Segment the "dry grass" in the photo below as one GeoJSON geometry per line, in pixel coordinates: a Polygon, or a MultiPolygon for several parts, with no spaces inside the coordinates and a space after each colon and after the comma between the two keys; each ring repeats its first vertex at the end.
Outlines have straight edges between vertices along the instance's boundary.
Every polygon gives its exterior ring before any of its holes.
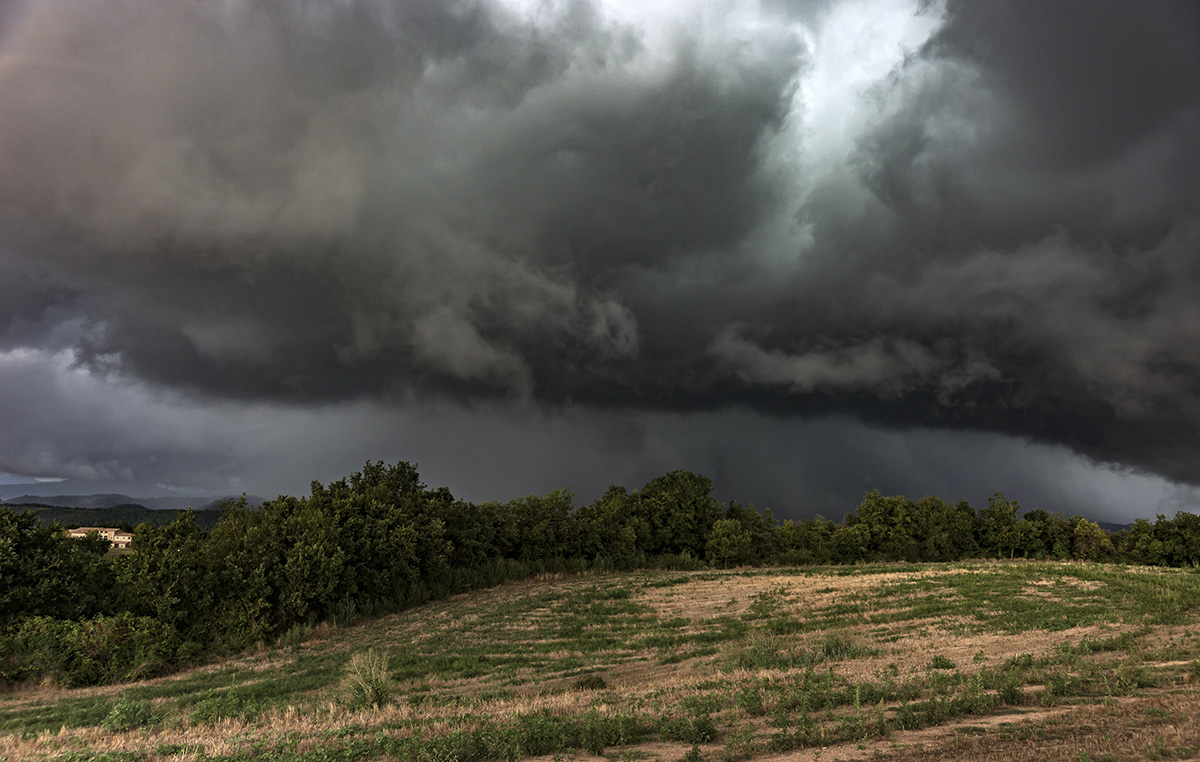
{"type": "Polygon", "coordinates": [[[1037,760],[1139,760],[1168,759],[1183,760],[1200,758],[1200,692],[1190,690],[1158,693],[1153,695],[1120,700],[1110,704],[1073,707],[1063,710],[1032,713],[1017,720],[998,721],[993,717],[990,729],[997,731],[979,734],[963,732],[967,726],[947,728],[927,739],[905,738],[888,757],[896,762],[935,762],[939,760],[1002,760],[1006,762],[1033,762],[1037,760]]]}
{"type": "MultiPolygon", "coordinates": [[[[369,647],[395,658],[414,656],[417,672],[394,683],[395,703],[358,709],[338,700],[338,685],[298,692],[249,719],[229,718],[212,723],[194,723],[170,696],[151,702],[167,721],[120,734],[83,726],[29,736],[0,734],[0,760],[51,759],[70,751],[141,753],[146,761],[200,759],[236,756],[291,737],[295,754],[322,749],[348,727],[367,735],[442,734],[485,717],[498,724],[539,711],[558,717],[580,717],[590,712],[685,713],[699,701],[710,701],[725,734],[716,743],[699,746],[708,762],[722,758],[737,727],[753,730],[752,757],[760,760],[857,759],[1030,759],[1147,759],[1147,749],[1164,749],[1162,760],[1200,751],[1200,676],[1192,671],[1200,646],[1196,626],[1200,611],[1189,611],[1186,623],[1151,626],[1126,618],[1115,597],[1113,619],[1051,630],[982,628],[959,591],[929,587],[945,579],[947,568],[898,566],[868,573],[651,573],[534,580],[456,597],[356,627],[319,626],[296,652],[264,651],[144,684],[68,691],[47,686],[26,687],[0,701],[0,715],[82,698],[115,698],[134,689],[159,689],[237,672],[237,685],[249,687],[281,679],[314,660],[365,653],[369,647]],[[769,716],[752,716],[734,704],[740,690],[761,690],[768,713],[809,668],[802,666],[751,668],[738,661],[756,643],[787,653],[817,653],[832,633],[802,625],[845,610],[832,635],[853,654],[819,663],[819,671],[852,686],[892,676],[898,681],[925,679],[935,657],[952,662],[962,681],[1028,654],[1073,677],[1130,664],[1158,676],[1158,685],[1115,696],[1059,699],[1046,708],[1032,703],[1042,684],[1022,685],[1029,702],[910,731],[776,754],[768,752],[769,716]],[[1139,638],[1137,650],[1070,656],[1084,642],[1104,642],[1123,632],[1139,638]],[[462,652],[491,667],[474,674],[435,660],[462,652]],[[581,670],[601,675],[609,687],[601,692],[573,689],[581,670]],[[944,615],[920,615],[931,597],[954,605],[944,615]],[[643,638],[673,634],[682,638],[679,645],[644,645],[643,638]],[[611,632],[622,634],[612,643],[593,648],[587,639],[611,632]],[[610,604],[618,614],[599,616],[610,604]],[[770,631],[770,624],[798,624],[770,631]]],[[[998,563],[949,567],[949,573],[976,580],[1012,581],[1012,569],[1045,569],[1047,579],[1025,579],[1011,595],[1047,606],[1072,606],[1075,597],[1103,600],[1107,587],[1090,566],[1045,564],[1039,567],[998,563]]],[[[658,740],[621,749],[629,759],[679,760],[692,745],[658,740]]],[[[823,715],[830,729],[853,711],[843,704],[823,715]]],[[[891,720],[898,710],[894,700],[878,711],[891,720]]],[[[1006,601],[996,598],[978,610],[1002,609],[1006,601]]],[[[585,760],[592,755],[575,750],[567,756],[585,760]]]]}

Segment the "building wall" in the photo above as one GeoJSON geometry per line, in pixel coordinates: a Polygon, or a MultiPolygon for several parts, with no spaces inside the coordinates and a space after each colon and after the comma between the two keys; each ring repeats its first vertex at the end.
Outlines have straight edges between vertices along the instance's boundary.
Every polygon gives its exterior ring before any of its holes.
{"type": "Polygon", "coordinates": [[[85,537],[90,533],[95,533],[101,538],[110,541],[115,548],[126,548],[130,547],[132,540],[132,534],[116,528],[104,527],[79,527],[79,528],[68,530],[68,536],[74,538],[81,538],[85,537]]]}

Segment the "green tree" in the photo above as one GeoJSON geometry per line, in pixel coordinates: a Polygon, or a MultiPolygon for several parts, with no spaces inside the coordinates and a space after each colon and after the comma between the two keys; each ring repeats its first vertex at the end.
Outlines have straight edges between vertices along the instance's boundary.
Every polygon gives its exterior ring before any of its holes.
{"type": "Polygon", "coordinates": [[[753,504],[745,505],[735,500],[731,500],[725,510],[725,518],[736,520],[751,538],[751,552],[746,561],[759,561],[774,556],[776,551],[774,530],[776,522],[769,508],[759,511],[753,504]]]}
{"type": "Polygon", "coordinates": [[[1014,529],[1016,536],[1016,544],[1015,553],[1026,558],[1039,558],[1044,557],[1044,544],[1041,534],[1041,526],[1037,523],[1022,517],[1016,521],[1014,529]]]}
{"type": "Polygon", "coordinates": [[[774,545],[776,549],[775,561],[782,564],[795,565],[824,564],[830,563],[834,559],[833,538],[837,525],[821,516],[797,522],[787,520],[773,528],[774,545]]]}
{"type": "Polygon", "coordinates": [[[915,522],[915,537],[918,557],[925,561],[951,561],[973,556],[978,553],[974,528],[976,517],[974,508],[964,499],[953,505],[938,497],[930,495],[921,498],[914,504],[915,522]]]}
{"type": "Polygon", "coordinates": [[[1105,531],[1096,523],[1080,517],[1076,522],[1074,529],[1074,556],[1080,559],[1096,561],[1110,557],[1114,548],[1105,531]]]}
{"type": "Polygon", "coordinates": [[[465,501],[455,500],[447,489],[439,488],[429,493],[429,500],[432,508],[444,527],[448,551],[447,564],[461,570],[479,569],[501,556],[497,545],[496,532],[499,518],[481,507],[465,501]]]}
{"type": "Polygon", "coordinates": [[[1033,557],[1064,559],[1072,557],[1074,522],[1057,513],[1051,513],[1041,509],[1026,511],[1023,518],[1036,528],[1036,550],[1025,555],[1033,557]]]}
{"type": "Polygon", "coordinates": [[[646,552],[653,555],[689,553],[697,558],[703,557],[707,537],[713,525],[722,515],[721,504],[711,496],[712,484],[708,478],[688,471],[678,470],[653,479],[641,490],[637,508],[650,526],[650,535],[646,552]]]}
{"type": "Polygon", "coordinates": [[[869,534],[867,529],[862,524],[852,526],[848,525],[837,526],[830,539],[832,551],[832,562],[839,564],[853,564],[867,559],[869,534]]]}
{"type": "Polygon", "coordinates": [[[110,565],[104,557],[110,543],[95,537],[76,539],[69,538],[59,525],[42,526],[34,512],[15,513],[7,508],[0,508],[0,627],[8,624],[23,616],[48,616],[65,619],[76,619],[110,611],[113,576],[110,565]]]}
{"type": "Polygon", "coordinates": [[[857,508],[846,517],[847,526],[860,528],[863,533],[867,560],[916,560],[918,547],[916,535],[917,523],[913,504],[902,496],[883,497],[877,489],[866,494],[857,508]]]}
{"type": "Polygon", "coordinates": [[[369,462],[358,472],[325,486],[313,481],[310,494],[299,511],[306,518],[294,530],[314,534],[322,544],[321,552],[305,551],[291,561],[298,574],[337,574],[337,581],[328,588],[329,600],[316,606],[326,617],[335,601],[342,612],[353,610],[378,610],[397,603],[423,599],[429,595],[428,583],[446,572],[451,551],[443,518],[448,492],[426,490],[414,466],[403,461],[391,466],[369,462]]]}
{"type": "Polygon", "coordinates": [[[493,510],[499,518],[496,533],[496,540],[502,556],[526,562],[544,561],[578,555],[580,540],[577,524],[572,515],[574,498],[569,490],[560,489],[543,496],[532,495],[496,505],[493,510]]]}
{"type": "Polygon", "coordinates": [[[127,607],[136,614],[148,615],[181,632],[187,632],[207,618],[213,609],[217,596],[218,585],[207,566],[202,552],[205,533],[199,529],[191,512],[187,510],[166,526],[151,528],[134,535],[133,545],[134,553],[117,558],[117,574],[127,607]]]}
{"type": "MultiPolygon", "coordinates": [[[[278,502],[280,508],[287,506],[282,525],[287,544],[282,560],[283,586],[280,598],[285,622],[304,622],[331,617],[337,604],[345,601],[347,606],[357,603],[361,598],[354,567],[356,562],[362,562],[361,556],[353,556],[342,547],[342,541],[351,539],[339,530],[334,512],[318,500],[297,501],[286,499],[278,502]]],[[[397,552],[389,564],[378,569],[380,576],[393,577],[399,569],[409,573],[416,561],[415,545],[416,539],[411,528],[399,527],[387,537],[397,552]]],[[[361,551],[361,542],[357,542],[354,549],[361,551]]]]}
{"type": "Polygon", "coordinates": [[[737,519],[720,519],[714,522],[706,543],[707,558],[718,563],[724,568],[746,562],[752,555],[752,539],[750,534],[737,519]]]}
{"type": "Polygon", "coordinates": [[[1161,565],[1166,562],[1163,543],[1156,537],[1155,526],[1144,518],[1139,518],[1134,522],[1133,526],[1128,529],[1125,540],[1125,552],[1130,560],[1140,564],[1161,565]]]}
{"type": "Polygon", "coordinates": [[[575,516],[579,526],[581,554],[587,558],[597,562],[602,566],[610,565],[614,568],[631,568],[643,562],[651,531],[649,522],[641,515],[639,493],[628,493],[624,487],[613,485],[593,503],[578,510],[575,516]]]}
{"type": "Polygon", "coordinates": [[[1200,515],[1179,511],[1174,518],[1169,520],[1160,514],[1155,525],[1155,538],[1162,544],[1162,553],[1165,563],[1174,566],[1187,566],[1200,564],[1200,515]]]}
{"type": "Polygon", "coordinates": [[[273,637],[285,623],[280,611],[281,599],[286,584],[284,561],[289,546],[282,519],[284,513],[270,500],[257,510],[248,506],[244,497],[239,500],[226,502],[221,507],[221,519],[207,537],[203,547],[206,567],[210,569],[220,595],[211,614],[218,650],[232,650],[273,637]]]}
{"type": "Polygon", "coordinates": [[[1020,509],[1019,502],[1008,500],[1002,493],[998,492],[988,499],[988,506],[980,510],[978,515],[979,533],[979,543],[986,554],[997,557],[1014,557],[1017,549],[1021,544],[1021,534],[1017,524],[1020,509]]]}

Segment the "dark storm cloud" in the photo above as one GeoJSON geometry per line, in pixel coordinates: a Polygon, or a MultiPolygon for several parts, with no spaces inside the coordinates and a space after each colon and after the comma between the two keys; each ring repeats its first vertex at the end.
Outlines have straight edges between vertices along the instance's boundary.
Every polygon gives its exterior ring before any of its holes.
{"type": "Polygon", "coordinates": [[[490,2],[192,2],[28,0],[0,21],[0,264],[18,296],[0,307],[0,339],[8,346],[72,347],[81,366],[216,398],[313,403],[410,393],[687,412],[743,403],[771,413],[842,413],[898,427],[950,427],[1014,434],[1193,482],[1200,481],[1200,207],[1200,15],[1191,3],[950,3],[938,32],[864,92],[833,93],[857,109],[844,129],[819,122],[823,93],[805,84],[823,46],[786,19],[816,28],[853,4],[776,2],[749,41],[705,17],[660,45],[582,1],[523,12],[490,2]]]}
{"type": "Polygon", "coordinates": [[[1161,131],[1175,129],[1178,118],[1194,119],[1200,76],[1200,55],[1195,34],[1200,25],[1200,7],[1190,2],[1161,2],[1139,9],[1119,0],[1080,1],[1057,3],[1001,2],[982,4],[959,3],[952,5],[947,24],[929,46],[939,55],[966,60],[980,66],[983,86],[996,89],[1012,106],[1009,155],[1022,157],[1020,163],[1068,168],[1085,168],[1119,159],[1131,149],[1161,131]]]}
{"type": "Polygon", "coordinates": [[[732,338],[725,354],[737,357],[744,376],[805,391],[813,382],[851,388],[879,375],[874,394],[903,397],[883,418],[975,426],[1063,443],[1098,458],[1142,465],[1177,478],[1197,480],[1198,412],[1196,401],[1200,316],[1197,312],[1200,174],[1200,143],[1200,18],[1194,5],[963,3],[950,6],[947,23],[919,55],[911,58],[875,94],[880,106],[876,122],[861,141],[857,161],[860,177],[879,205],[865,222],[826,208],[815,224],[817,247],[826,256],[820,276],[802,272],[787,287],[806,295],[818,329],[787,332],[777,321],[767,329],[778,347],[802,345],[804,352],[756,351],[732,338]],[[819,360],[834,360],[844,383],[810,366],[819,360]],[[839,345],[833,356],[812,334],[839,345]]]}
{"type": "Polygon", "coordinates": [[[639,44],[630,31],[604,26],[586,4],[567,5],[537,28],[494,6],[475,3],[352,3],[324,7],[298,3],[160,4],[127,1],[100,4],[30,3],[17,38],[7,45],[1,97],[10,119],[0,129],[0,151],[9,170],[0,182],[6,224],[28,257],[57,268],[67,286],[85,289],[103,303],[90,313],[105,331],[81,349],[86,359],[109,358],[145,378],[233,395],[318,397],[374,391],[399,376],[529,395],[549,364],[605,364],[637,355],[639,336],[635,318],[618,294],[624,268],[665,267],[697,250],[734,244],[753,223],[762,189],[754,184],[754,152],[763,129],[779,116],[795,64],[750,53],[717,61],[684,42],[665,66],[641,69],[630,61],[639,44]]]}

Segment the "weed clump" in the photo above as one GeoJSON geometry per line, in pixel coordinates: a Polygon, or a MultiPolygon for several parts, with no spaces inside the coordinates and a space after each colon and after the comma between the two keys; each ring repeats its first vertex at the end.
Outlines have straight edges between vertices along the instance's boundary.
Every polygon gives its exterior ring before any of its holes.
{"type": "Polygon", "coordinates": [[[752,716],[762,716],[766,714],[766,709],[763,702],[761,691],[756,686],[748,686],[741,691],[737,697],[736,704],[748,714],[752,716]]]}
{"type": "Polygon", "coordinates": [[[1012,706],[1021,706],[1025,701],[1025,695],[1020,681],[1016,677],[1010,676],[1004,679],[1000,686],[998,693],[998,698],[1003,705],[1012,706]]]}
{"type": "Polygon", "coordinates": [[[684,718],[667,717],[662,720],[660,726],[660,733],[665,740],[696,744],[705,743],[710,743],[716,740],[718,733],[714,722],[708,715],[701,715],[690,719],[684,718]]]}
{"type": "Polygon", "coordinates": [[[581,677],[575,681],[574,686],[576,690],[602,690],[608,687],[607,683],[600,675],[590,674],[581,677]]]}
{"type": "Polygon", "coordinates": [[[986,691],[983,681],[979,675],[974,675],[967,684],[962,697],[962,706],[964,711],[969,714],[979,715],[990,711],[994,705],[995,701],[992,695],[986,691]]]}
{"type": "Polygon", "coordinates": [[[106,731],[117,733],[126,732],[135,728],[150,724],[156,719],[148,702],[135,701],[122,698],[122,699],[113,704],[112,708],[101,724],[106,731]]]}
{"type": "Polygon", "coordinates": [[[894,720],[895,726],[902,730],[915,730],[921,728],[923,724],[922,718],[916,713],[908,702],[905,702],[897,709],[894,720]]]}
{"type": "Polygon", "coordinates": [[[585,717],[579,730],[579,745],[586,750],[598,756],[603,755],[605,747],[633,742],[643,735],[643,729],[636,718],[628,715],[602,715],[594,710],[585,717]]]}
{"type": "Polygon", "coordinates": [[[948,658],[941,654],[936,654],[929,664],[930,669],[947,670],[956,669],[956,664],[948,658]]]}
{"type": "Polygon", "coordinates": [[[258,710],[242,694],[234,683],[224,694],[219,694],[214,690],[209,690],[205,698],[197,702],[189,715],[190,721],[195,724],[213,724],[223,719],[245,717],[257,714],[258,710]]]}
{"type": "Polygon", "coordinates": [[[277,644],[279,648],[295,651],[299,649],[304,642],[309,638],[313,631],[313,627],[305,623],[301,623],[292,626],[280,637],[277,644]]]}
{"type": "Polygon", "coordinates": [[[344,700],[352,708],[359,709],[386,705],[391,700],[392,680],[387,670],[387,659],[373,648],[366,651],[354,654],[348,663],[342,685],[344,700]]]}

